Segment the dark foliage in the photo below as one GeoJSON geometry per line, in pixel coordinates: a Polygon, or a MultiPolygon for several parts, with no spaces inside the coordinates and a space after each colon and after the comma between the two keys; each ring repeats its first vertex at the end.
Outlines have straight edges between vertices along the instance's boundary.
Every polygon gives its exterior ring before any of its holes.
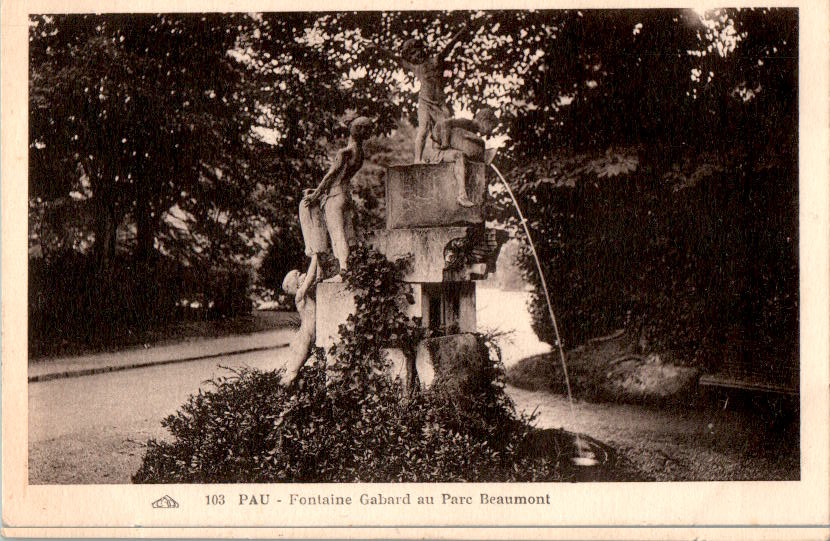
{"type": "Polygon", "coordinates": [[[138,341],[147,332],[173,322],[187,320],[206,320],[233,316],[249,312],[251,307],[247,294],[251,275],[244,268],[237,268],[232,271],[205,269],[199,270],[183,266],[173,259],[160,257],[149,261],[121,255],[115,260],[112,272],[99,273],[92,257],[68,251],[48,260],[40,259],[30,262],[28,315],[30,356],[52,353],[54,348],[61,343],[83,344],[95,348],[108,348],[138,341]],[[160,282],[168,285],[159,288],[160,282]]]}
{"type": "Polygon", "coordinates": [[[359,247],[346,277],[357,296],[358,311],[341,329],[341,342],[332,348],[332,363],[327,370],[324,351],[317,349],[293,386],[287,389],[279,384],[279,373],[244,370],[214,381],[214,390],[194,394],[179,411],[162,422],[174,436],[171,442],[151,441],[140,470],[132,478],[137,483],[216,482],[408,482],[557,480],[563,478],[556,455],[531,456],[520,452],[532,431],[525,418],[517,416],[509,398],[503,392],[501,360],[494,353],[489,383],[463,405],[450,402],[443,396],[429,391],[408,396],[400,381],[393,381],[383,367],[388,364],[382,346],[407,342],[403,335],[414,336],[414,322],[406,320],[399,309],[406,300],[406,285],[400,281],[401,263],[390,263],[382,256],[359,247]]]}
{"type": "MultiPolygon", "coordinates": [[[[535,103],[549,105],[530,109],[508,125],[515,142],[502,161],[527,216],[551,291],[566,346],[625,327],[644,349],[676,350],[687,362],[717,370],[725,362],[737,362],[760,376],[797,377],[798,335],[798,273],[797,68],[797,12],[793,10],[728,9],[711,11],[704,20],[690,10],[593,11],[561,13],[556,39],[542,43],[544,68],[527,72],[525,84],[535,103]]],[[[531,307],[538,336],[552,344],[555,340],[543,296],[538,286],[531,307]]],[[[514,211],[503,196],[495,214],[500,221],[517,225],[514,211]]],[[[535,265],[526,250],[522,262],[528,278],[539,286],[535,265]]]]}
{"type": "Polygon", "coordinates": [[[289,271],[302,268],[305,257],[299,231],[274,235],[257,272],[258,281],[264,287],[280,293],[282,280],[289,271]]]}
{"type": "MultiPolygon", "coordinates": [[[[679,170],[655,179],[656,173],[648,168],[609,179],[599,179],[591,172],[579,176],[572,186],[558,186],[546,182],[525,184],[524,197],[535,197],[537,204],[525,206],[534,225],[532,232],[560,321],[564,342],[572,346],[624,326],[640,343],[640,348],[674,350],[689,362],[716,370],[728,356],[737,356],[773,371],[789,370],[798,352],[797,182],[793,168],[774,167],[745,170],[721,165],[703,164],[690,170],[679,170]]],[[[535,293],[531,305],[535,330],[544,341],[555,342],[543,295],[535,293]]],[[[538,284],[537,271],[528,251],[523,252],[522,264],[529,280],[538,284]]],[[[550,174],[537,170],[540,177],[550,174]]]]}

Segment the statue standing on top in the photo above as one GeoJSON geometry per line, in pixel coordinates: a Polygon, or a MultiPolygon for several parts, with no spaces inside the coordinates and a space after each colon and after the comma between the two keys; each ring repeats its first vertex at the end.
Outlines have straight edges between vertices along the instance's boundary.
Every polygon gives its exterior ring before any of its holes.
{"type": "MultiPolygon", "coordinates": [[[[449,41],[436,55],[432,56],[423,41],[417,38],[408,39],[402,44],[400,57],[372,43],[373,47],[406,69],[413,72],[420,84],[418,103],[418,125],[415,143],[415,163],[423,162],[423,153],[429,132],[435,124],[452,116],[447,104],[444,89],[446,82],[444,75],[447,59],[460,40],[477,25],[483,24],[484,18],[474,21],[470,20],[464,28],[451,37],[449,41]]],[[[459,205],[467,207],[473,206],[465,194],[458,197],[459,205]]]]}

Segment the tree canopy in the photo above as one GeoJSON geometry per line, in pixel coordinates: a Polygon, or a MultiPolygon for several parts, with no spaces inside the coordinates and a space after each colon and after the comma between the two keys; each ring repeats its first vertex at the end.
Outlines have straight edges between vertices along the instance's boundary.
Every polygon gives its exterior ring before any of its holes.
{"type": "Polygon", "coordinates": [[[396,51],[406,38],[421,37],[434,52],[470,20],[479,22],[451,53],[448,95],[457,109],[470,111],[486,104],[499,109],[509,157],[549,155],[554,150],[640,146],[647,158],[673,163],[686,152],[721,151],[725,145],[769,145],[759,133],[773,129],[793,135],[795,101],[796,13],[791,10],[744,9],[711,11],[703,15],[690,10],[430,12],[371,12],[232,14],[34,16],[31,27],[31,146],[30,195],[43,201],[71,195],[95,201],[97,237],[112,237],[115,225],[132,216],[139,251],[150,252],[159,238],[175,243],[161,219],[167,212],[190,224],[190,236],[201,233],[218,241],[231,222],[242,229],[257,216],[285,228],[276,200],[291,201],[325,169],[328,144],[344,135],[348,118],[360,113],[375,118],[381,133],[389,133],[403,113],[413,118],[416,101],[412,75],[366,44],[371,42],[396,51]]]}

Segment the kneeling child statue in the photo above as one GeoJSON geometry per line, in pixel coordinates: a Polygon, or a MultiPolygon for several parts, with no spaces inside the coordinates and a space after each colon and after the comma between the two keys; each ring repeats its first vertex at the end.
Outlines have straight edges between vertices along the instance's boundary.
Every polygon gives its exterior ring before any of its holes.
{"type": "Polygon", "coordinates": [[[425,147],[423,156],[426,163],[454,163],[454,175],[458,186],[457,201],[461,207],[470,207],[474,205],[467,195],[465,182],[466,176],[466,169],[465,160],[485,161],[485,148],[484,141],[475,134],[487,136],[491,134],[498,124],[498,120],[493,110],[488,108],[481,108],[472,119],[452,118],[440,121],[433,128],[430,139],[425,147]]]}

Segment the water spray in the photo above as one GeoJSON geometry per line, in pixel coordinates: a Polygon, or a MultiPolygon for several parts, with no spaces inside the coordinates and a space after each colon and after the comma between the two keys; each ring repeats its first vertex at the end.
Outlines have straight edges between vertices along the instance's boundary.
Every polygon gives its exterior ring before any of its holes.
{"type": "MultiPolygon", "coordinates": [[[[497,174],[507,191],[513,203],[526,236],[535,262],[553,327],[566,386],[569,406],[572,417],[575,417],[575,413],[572,394],[564,352],[556,318],[552,306],[548,289],[542,268],[526,220],[514,195],[508,183],[494,163],[490,162],[490,166],[497,174]]],[[[578,456],[571,458],[575,465],[582,466],[592,466],[598,464],[593,455],[583,444],[578,433],[576,433],[576,444],[578,451],[578,456]]]]}

